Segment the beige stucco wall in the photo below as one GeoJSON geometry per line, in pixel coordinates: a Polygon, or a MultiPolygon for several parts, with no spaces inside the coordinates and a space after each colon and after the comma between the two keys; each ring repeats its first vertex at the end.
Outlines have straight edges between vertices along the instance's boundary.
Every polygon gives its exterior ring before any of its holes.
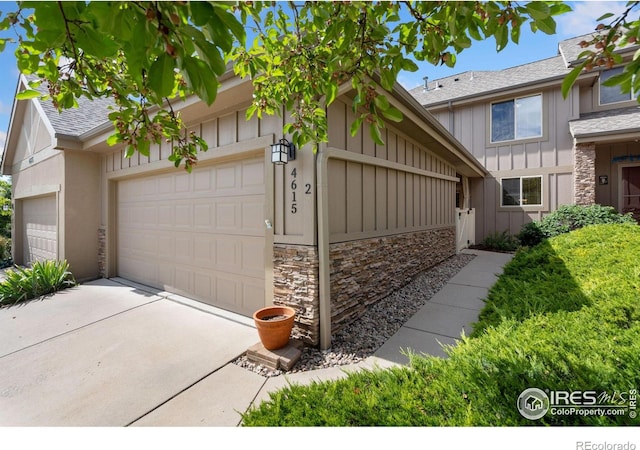
{"type": "Polygon", "coordinates": [[[18,172],[14,172],[12,176],[12,194],[15,206],[13,215],[12,234],[13,238],[12,247],[13,257],[17,264],[22,264],[23,259],[22,255],[23,243],[22,229],[23,231],[21,200],[48,195],[55,195],[57,200],[58,219],[58,259],[65,259],[64,247],[65,237],[61,231],[64,225],[64,217],[60,214],[65,195],[64,186],[64,155],[59,151],[55,151],[51,157],[38,161],[18,172]]]}
{"type": "Polygon", "coordinates": [[[79,281],[98,277],[97,260],[97,236],[99,220],[100,156],[95,154],[55,150],[50,152],[54,155],[12,175],[13,194],[16,204],[14,215],[14,257],[19,264],[22,260],[21,250],[23,245],[21,231],[23,226],[20,202],[25,199],[48,195],[55,195],[57,206],[57,223],[58,259],[65,259],[69,262],[72,273],[79,281]]]}
{"type": "Polygon", "coordinates": [[[77,280],[92,279],[99,277],[98,264],[98,230],[100,223],[100,155],[92,153],[73,151],[64,151],[65,167],[65,180],[64,184],[65,196],[65,218],[63,231],[65,235],[65,255],[77,280]]]}

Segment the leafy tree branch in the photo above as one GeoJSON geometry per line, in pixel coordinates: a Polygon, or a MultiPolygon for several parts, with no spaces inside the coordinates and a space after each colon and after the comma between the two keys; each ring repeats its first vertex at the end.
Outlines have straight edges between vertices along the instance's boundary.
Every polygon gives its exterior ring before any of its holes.
{"type": "MultiPolygon", "coordinates": [[[[458,55],[477,41],[494,38],[497,50],[519,40],[521,26],[528,24],[534,32],[555,33],[555,16],[571,11],[564,2],[458,1],[418,2],[414,1],[238,2],[91,2],[19,2],[17,11],[0,13],[0,33],[13,28],[17,37],[0,37],[0,51],[14,47],[19,70],[46,83],[49,97],[59,109],[76,107],[78,97],[110,97],[115,104],[109,118],[114,124],[114,133],[107,142],[126,145],[128,156],[136,152],[148,154],[150,145],[165,141],[172,146],[171,160],[189,170],[197,163],[198,152],[207,150],[206,141],[187,131],[174,102],[193,94],[209,105],[215,101],[221,77],[230,67],[239,77],[250,77],[254,88],[254,100],[246,116],[280,114],[285,116],[284,131],[298,147],[328,140],[326,108],[336,99],[340,86],[348,82],[355,93],[352,104],[355,119],[350,131],[355,134],[364,124],[375,142],[383,145],[381,130],[386,121],[402,121],[402,115],[376,87],[375,78],[385,90],[391,92],[400,72],[418,70],[415,60],[454,66],[458,55]],[[253,40],[247,43],[247,29],[253,40]]],[[[20,94],[19,98],[32,98],[41,94],[35,81],[32,89],[20,94]]]]}

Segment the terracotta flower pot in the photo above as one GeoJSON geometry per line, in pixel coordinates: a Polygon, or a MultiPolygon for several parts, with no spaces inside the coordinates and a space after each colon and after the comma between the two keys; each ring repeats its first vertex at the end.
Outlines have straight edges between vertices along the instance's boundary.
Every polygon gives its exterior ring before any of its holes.
{"type": "Polygon", "coordinates": [[[253,318],[261,341],[264,347],[269,350],[275,350],[283,347],[287,345],[289,341],[291,332],[294,324],[295,312],[294,308],[283,306],[271,306],[260,309],[253,314],[253,318]]]}

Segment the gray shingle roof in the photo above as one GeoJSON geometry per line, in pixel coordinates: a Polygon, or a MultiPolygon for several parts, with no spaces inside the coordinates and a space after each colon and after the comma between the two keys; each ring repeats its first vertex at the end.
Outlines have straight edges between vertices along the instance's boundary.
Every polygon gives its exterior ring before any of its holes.
{"type": "Polygon", "coordinates": [[[428,89],[425,93],[423,86],[415,88],[409,92],[423,105],[428,107],[442,102],[496,92],[506,89],[558,78],[559,80],[570,71],[566,66],[561,55],[551,58],[497,71],[471,71],[433,81],[428,83],[428,89]]]}
{"type": "Polygon", "coordinates": [[[591,33],[584,35],[565,40],[560,42],[558,48],[559,53],[563,58],[567,67],[578,61],[579,54],[586,50],[579,46],[579,43],[584,40],[590,40],[595,33],[591,33]]]}
{"type": "MultiPolygon", "coordinates": [[[[565,40],[560,42],[558,47],[559,53],[564,59],[567,66],[575,67],[580,60],[578,58],[581,53],[587,49],[579,47],[579,43],[584,40],[588,41],[601,32],[594,32],[565,40]]],[[[617,48],[616,52],[621,53],[638,48],[638,45],[627,45],[621,49],[617,48]]]]}
{"type": "MultiPolygon", "coordinates": [[[[78,99],[78,108],[67,109],[60,112],[55,108],[51,100],[39,100],[43,110],[57,134],[79,137],[88,132],[109,122],[108,115],[111,111],[109,107],[114,105],[113,99],[107,98],[97,98],[92,100],[82,97],[78,99]]],[[[45,94],[48,94],[46,83],[43,83],[36,89],[45,94]]],[[[32,80],[35,78],[31,76],[27,80],[32,80]]]]}
{"type": "Polygon", "coordinates": [[[573,120],[569,122],[570,131],[574,138],[578,138],[582,136],[589,136],[599,134],[605,134],[627,132],[640,132],[640,106],[633,106],[631,107],[623,108],[584,114],[578,119],[573,120]]]}
{"type": "Polygon", "coordinates": [[[109,122],[108,115],[111,111],[108,107],[113,105],[112,99],[98,98],[90,100],[83,97],[78,99],[78,103],[79,107],[65,110],[58,112],[50,100],[40,101],[40,102],[56,133],[72,136],[79,137],[88,132],[109,122]]]}

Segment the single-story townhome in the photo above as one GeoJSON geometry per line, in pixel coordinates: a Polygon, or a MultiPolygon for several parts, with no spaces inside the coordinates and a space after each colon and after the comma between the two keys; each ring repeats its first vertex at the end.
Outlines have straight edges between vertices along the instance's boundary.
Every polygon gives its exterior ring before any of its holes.
{"type": "MultiPolygon", "coordinates": [[[[293,306],[298,311],[294,334],[310,345],[330,348],[332,335],[369,305],[410,281],[415,274],[456,254],[456,192],[464,192],[459,186],[488,174],[484,167],[402,87],[396,85],[392,93],[380,90],[405,117],[401,123],[388,123],[383,134],[385,145],[375,145],[366,129],[351,137],[352,112],[350,87],[344,87],[340,97],[327,108],[329,139],[315,154],[310,147],[297,150],[296,157],[285,164],[271,164],[271,146],[282,138],[283,117],[244,118],[252,99],[252,83],[228,73],[223,77],[217,99],[211,107],[192,96],[177,106],[187,126],[208,142],[209,152],[200,154],[198,165],[191,174],[169,162],[170,144],[154,145],[148,157],[138,154],[126,159],[123,147],[106,145],[113,128],[107,118],[110,102],[79,100],[79,108],[58,113],[49,102],[38,99],[15,101],[0,172],[12,177],[14,206],[13,255],[17,264],[27,264],[40,259],[66,259],[78,280],[118,277],[201,301],[246,316],[271,303],[293,306]]],[[[27,78],[19,79],[17,93],[26,88],[27,78]]]]}

